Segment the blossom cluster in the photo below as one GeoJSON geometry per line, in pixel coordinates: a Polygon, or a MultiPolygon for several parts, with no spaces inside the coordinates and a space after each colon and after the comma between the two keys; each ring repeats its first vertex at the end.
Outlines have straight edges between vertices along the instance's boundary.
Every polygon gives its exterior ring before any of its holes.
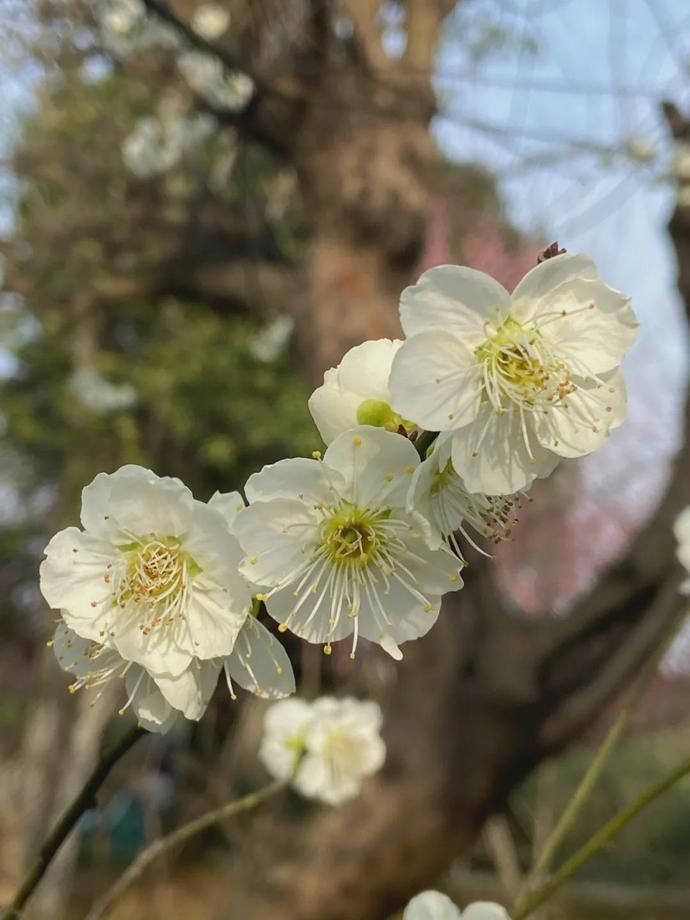
{"type": "Polygon", "coordinates": [[[407,906],[403,914],[402,920],[510,920],[508,913],[502,906],[493,902],[476,902],[470,905],[462,912],[446,894],[433,890],[427,890],[414,897],[407,906]]]}
{"type": "Polygon", "coordinates": [[[386,747],[381,737],[382,711],[375,702],[346,698],[322,697],[311,703],[295,698],[274,703],[265,713],[263,737],[258,757],[271,775],[279,779],[290,779],[293,787],[304,796],[333,805],[338,805],[355,797],[359,792],[363,780],[378,771],[385,761],[386,747]]]}
{"type": "Polygon", "coordinates": [[[230,525],[243,502],[238,493],[216,494],[208,504],[196,500],[179,479],[162,478],[138,466],[125,466],[113,474],[100,474],[82,492],[81,529],[72,526],[58,533],[47,546],[40,574],[41,590],[49,605],[61,614],[52,646],[62,667],[76,676],[73,688],[101,686],[115,677],[124,678],[130,705],[142,725],[152,731],[168,731],[180,716],[197,721],[203,715],[222,671],[234,697],[233,682],[263,698],[281,698],[295,691],[291,662],[282,646],[256,617],[251,585],[238,573],[243,553],[230,525]]]}
{"type": "Polygon", "coordinates": [[[547,475],[562,458],[581,456],[596,450],[625,415],[625,385],[619,365],[638,328],[627,298],[601,281],[591,260],[581,255],[558,254],[528,272],[511,296],[489,275],[454,265],[431,269],[401,295],[401,320],[408,339],[369,341],[350,350],[309,399],[309,408],[328,449],[309,458],[285,458],[248,477],[243,493],[216,494],[207,504],[196,500],[183,483],[132,465],[98,477],[82,493],[82,529],[68,528],[50,540],[41,572],[42,593],[61,618],[53,645],[64,668],[76,674],[75,687],[101,684],[116,676],[124,677],[130,704],[143,725],[163,731],[180,715],[200,719],[220,674],[264,698],[280,698],[295,690],[287,652],[257,616],[265,609],[280,633],[289,632],[332,653],[332,643],[349,638],[351,658],[364,638],[399,660],[403,643],[423,636],[438,619],[443,595],[462,588],[463,539],[481,549],[477,541],[509,538],[522,492],[538,477],[547,475]]]}

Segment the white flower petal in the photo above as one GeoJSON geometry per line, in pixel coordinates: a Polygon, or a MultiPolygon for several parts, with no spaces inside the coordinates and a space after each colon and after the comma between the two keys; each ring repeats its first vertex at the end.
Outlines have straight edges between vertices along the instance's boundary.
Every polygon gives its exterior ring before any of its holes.
{"type": "Polygon", "coordinates": [[[374,398],[389,402],[389,391],[388,384],[391,365],[395,355],[402,344],[402,340],[379,339],[381,340],[369,340],[349,350],[344,356],[338,368],[338,383],[343,390],[360,394],[363,398],[374,398]]]}
{"type": "Polygon", "coordinates": [[[178,536],[184,533],[191,519],[193,500],[191,492],[177,479],[159,477],[149,470],[128,464],[112,474],[100,474],[82,491],[82,511],[81,518],[84,529],[95,536],[110,538],[115,533],[127,532],[132,535],[142,537],[152,531],[165,536],[178,536]]]}
{"type": "Polygon", "coordinates": [[[296,688],[294,674],[290,660],[281,643],[271,634],[267,628],[254,617],[249,617],[240,634],[231,655],[226,658],[224,664],[230,678],[245,689],[262,698],[279,699],[294,693],[296,688]]]}
{"type": "Polygon", "coordinates": [[[563,457],[572,458],[583,456],[596,450],[607,440],[610,430],[622,424],[627,414],[627,403],[625,379],[619,370],[603,376],[603,385],[579,381],[580,389],[563,400],[537,419],[536,432],[538,440],[543,447],[563,457]]]}
{"type": "Polygon", "coordinates": [[[342,489],[354,504],[381,506],[387,504],[400,507],[404,506],[411,475],[420,461],[416,450],[410,441],[398,434],[371,426],[359,426],[339,436],[328,448],[324,455],[323,465],[340,477],[343,484],[342,489]]]}
{"type": "Polygon", "coordinates": [[[495,412],[489,404],[485,404],[475,422],[455,434],[452,443],[452,459],[454,468],[463,479],[470,492],[482,492],[488,495],[509,495],[524,489],[535,479],[549,475],[560,460],[557,456],[540,445],[535,434],[531,417],[526,414],[525,423],[530,450],[526,447],[519,411],[510,410],[501,415],[495,412]]]}
{"type": "Polygon", "coordinates": [[[311,705],[301,699],[291,698],[273,704],[266,711],[264,718],[264,731],[258,755],[260,761],[271,775],[279,779],[288,778],[292,773],[305,742],[307,726],[312,718],[311,705]]]}
{"type": "Polygon", "coordinates": [[[216,491],[208,502],[209,506],[220,513],[223,517],[229,529],[232,531],[237,515],[245,508],[245,504],[244,500],[239,492],[235,491],[227,493],[223,493],[216,491]]]}
{"type": "Polygon", "coordinates": [[[510,309],[510,298],[506,290],[496,281],[487,274],[470,268],[452,265],[442,265],[430,269],[423,274],[416,284],[405,289],[401,295],[400,312],[402,326],[408,338],[423,332],[443,328],[461,337],[471,348],[479,345],[484,338],[484,324],[488,321],[507,314],[510,309]]]}
{"type": "Polygon", "coordinates": [[[320,461],[306,458],[289,458],[264,467],[261,471],[250,476],[245,486],[245,493],[250,503],[280,498],[305,500],[311,503],[329,502],[332,498],[332,489],[327,473],[320,461]]]}
{"type": "Polygon", "coordinates": [[[513,291],[511,313],[518,322],[524,322],[533,318],[536,304],[541,298],[550,295],[553,289],[562,283],[574,278],[597,279],[598,275],[594,262],[587,256],[577,253],[566,253],[543,261],[525,275],[513,291]]]}
{"type": "Polygon", "coordinates": [[[160,676],[152,678],[166,700],[173,708],[179,711],[188,719],[196,721],[200,720],[207,708],[216,686],[221,666],[217,661],[193,661],[188,668],[175,678],[160,676]]]}
{"type": "Polygon", "coordinates": [[[305,562],[304,546],[315,540],[318,529],[318,520],[313,509],[299,501],[279,498],[274,501],[257,501],[241,512],[236,519],[235,530],[247,557],[241,567],[241,572],[252,583],[270,587],[276,586],[305,562]]]}
{"type": "Polygon", "coordinates": [[[104,580],[112,555],[112,548],[104,541],[92,537],[72,526],[61,531],[52,538],[45,550],[46,556],[40,567],[40,590],[52,609],[63,609],[65,622],[82,637],[102,641],[113,624],[112,592],[104,580]]]}
{"type": "Polygon", "coordinates": [[[461,914],[459,909],[447,895],[435,890],[427,890],[415,896],[408,904],[403,914],[402,920],[460,920],[461,914]]]}
{"type": "Polygon", "coordinates": [[[536,306],[536,320],[539,331],[552,350],[567,364],[572,372],[579,375],[590,373],[600,374],[616,368],[635,340],[639,325],[630,306],[629,298],[600,281],[573,278],[548,293],[536,306]]]}
{"type": "Polygon", "coordinates": [[[363,400],[362,396],[356,393],[342,390],[335,382],[331,382],[328,378],[328,373],[336,374],[335,368],[327,373],[326,382],[314,391],[308,401],[308,408],[324,442],[328,444],[341,433],[357,424],[357,411],[363,400]]]}
{"type": "Polygon", "coordinates": [[[467,907],[462,914],[462,920],[510,920],[509,916],[505,908],[498,904],[493,902],[475,902],[467,907]]]}
{"type": "Polygon", "coordinates": [[[151,732],[163,734],[169,732],[178,720],[181,714],[169,704],[151,677],[144,670],[134,666],[127,673],[125,680],[127,692],[131,699],[131,706],[141,726],[151,732]]]}
{"type": "Polygon", "coordinates": [[[392,366],[390,382],[393,409],[401,415],[430,430],[439,431],[460,428],[473,420],[479,409],[482,385],[481,368],[467,342],[450,331],[445,332],[435,331],[424,332],[406,341],[397,354],[392,366]]]}

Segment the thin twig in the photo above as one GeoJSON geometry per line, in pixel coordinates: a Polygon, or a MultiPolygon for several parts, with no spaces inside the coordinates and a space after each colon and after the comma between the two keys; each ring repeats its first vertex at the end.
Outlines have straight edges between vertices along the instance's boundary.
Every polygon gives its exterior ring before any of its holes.
{"type": "Polygon", "coordinates": [[[632,819],[648,805],[679,781],[690,774],[690,757],[660,781],[648,787],[637,799],[608,822],[582,847],[569,859],[563,864],[559,870],[536,891],[518,903],[511,913],[512,920],[524,920],[550,899],[556,891],[575,874],[595,855],[605,848],[632,819]]]}
{"type": "Polygon", "coordinates": [[[12,901],[2,912],[1,920],[18,920],[22,909],[39,883],[63,843],[84,813],[94,806],[96,794],[113,767],[134,745],[147,732],[143,729],[137,726],[124,734],[122,738],[103,754],[75,798],[58,820],[46,838],[12,901]]]}
{"type": "Polygon", "coordinates": [[[526,886],[528,890],[532,883],[540,881],[549,871],[559,848],[573,825],[578,815],[588,800],[605,766],[618,743],[627,725],[630,715],[647,690],[658,671],[659,665],[677,631],[677,624],[660,646],[657,652],[648,662],[633,685],[625,704],[606,736],[567,806],[547,839],[531,872],[526,886]]]}
{"type": "Polygon", "coordinates": [[[100,920],[121,894],[143,875],[147,868],[160,856],[211,826],[231,817],[253,809],[289,786],[291,778],[274,781],[259,790],[209,811],[185,824],[168,835],[159,839],[143,850],[113,885],[90,909],[84,920],[100,920]]]}

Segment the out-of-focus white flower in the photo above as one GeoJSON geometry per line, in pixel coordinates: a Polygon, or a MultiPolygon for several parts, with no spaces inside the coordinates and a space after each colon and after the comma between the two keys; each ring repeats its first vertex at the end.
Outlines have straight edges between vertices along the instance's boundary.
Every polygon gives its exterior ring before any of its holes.
{"type": "Polygon", "coordinates": [[[367,341],[351,349],[346,353],[338,367],[327,370],[324,376],[324,383],[314,391],[308,402],[309,410],[326,445],[343,432],[359,424],[372,425],[396,432],[403,422],[402,418],[391,409],[390,402],[389,379],[392,362],[402,342],[398,340],[383,339],[367,341]]]}
{"type": "Polygon", "coordinates": [[[76,679],[70,687],[71,691],[100,687],[117,677],[124,680],[128,698],[120,713],[131,707],[141,725],[151,732],[167,733],[181,717],[199,721],[205,711],[217,682],[219,667],[213,663],[205,662],[189,668],[176,677],[160,676],[156,679],[139,665],[124,659],[114,648],[79,636],[63,623],[59,623],[52,644],[57,660],[63,669],[75,675],[76,679]]]}
{"type": "Polygon", "coordinates": [[[475,902],[468,906],[462,913],[448,896],[435,890],[428,890],[414,897],[409,903],[404,911],[402,920],[510,920],[508,913],[501,905],[493,902],[475,902]]]}
{"type": "Polygon", "coordinates": [[[427,890],[415,896],[408,904],[404,911],[402,920],[460,920],[461,914],[459,909],[447,895],[435,890],[427,890]]]}
{"type": "Polygon", "coordinates": [[[68,387],[71,393],[86,407],[98,412],[112,412],[129,408],[137,402],[137,394],[135,389],[132,385],[127,383],[116,385],[105,379],[95,368],[85,368],[75,372],[68,381],[68,387]]]}
{"type": "Polygon", "coordinates": [[[297,698],[291,698],[271,705],[266,711],[264,719],[263,734],[258,756],[267,771],[277,779],[287,779],[292,776],[305,750],[307,728],[312,719],[312,706],[305,701],[297,698]]]}
{"type": "Polygon", "coordinates": [[[133,174],[141,178],[146,178],[166,172],[177,163],[186,151],[197,146],[205,140],[213,130],[215,122],[211,116],[201,113],[191,115],[162,113],[158,116],[150,116],[139,119],[130,134],[123,143],[122,154],[124,163],[133,174]]]}
{"type": "Polygon", "coordinates": [[[510,537],[511,529],[517,522],[515,515],[516,499],[504,496],[493,496],[469,492],[462,479],[454,470],[451,455],[452,435],[446,434],[438,437],[429,456],[421,463],[413,475],[408,496],[408,511],[420,513],[429,523],[431,528],[430,546],[438,546],[447,540],[461,560],[464,556],[455,534],[459,533],[476,549],[482,552],[467,529],[494,543],[510,537]]]}
{"type": "MultiPolygon", "coordinates": [[[[676,518],[673,529],[677,542],[677,557],[681,564],[687,571],[690,575],[690,506],[687,506],[676,518]]],[[[683,594],[690,594],[690,578],[682,584],[680,589],[683,594]]]]}
{"type": "Polygon", "coordinates": [[[214,107],[238,112],[245,107],[253,95],[254,89],[253,80],[247,75],[239,71],[228,71],[219,59],[205,52],[189,51],[179,55],[177,59],[178,68],[190,87],[214,107]]]}
{"type": "Polygon", "coordinates": [[[293,785],[302,795],[334,805],[350,800],[358,794],[363,780],[378,771],[384,763],[386,748],[381,736],[382,714],[377,703],[349,698],[322,697],[310,705],[299,700],[286,700],[271,707],[266,714],[263,739],[259,756],[270,773],[278,778],[287,778],[294,773],[293,785]]]}
{"type": "Polygon", "coordinates": [[[442,594],[461,587],[461,562],[446,548],[430,549],[425,542],[427,522],[406,512],[405,506],[410,480],[420,460],[411,442],[399,435],[369,426],[361,426],[339,436],[326,451],[323,461],[293,458],[268,466],[248,479],[245,490],[250,506],[239,513],[234,528],[246,554],[241,570],[245,577],[261,587],[261,598],[282,632],[287,629],[312,643],[326,643],[325,652],[330,653],[332,642],[353,635],[352,658],[360,635],[379,644],[395,658],[402,658],[398,643],[424,636],[438,616],[442,594]]]}
{"type": "Polygon", "coordinates": [[[125,36],[130,34],[141,25],[146,17],[146,8],[141,0],[107,0],[102,15],[102,24],[104,28],[118,36],[125,36]]]}
{"type": "Polygon", "coordinates": [[[179,33],[170,25],[154,17],[150,16],[142,0],[106,0],[101,9],[100,23],[104,42],[107,48],[117,55],[126,56],[133,53],[154,48],[169,49],[177,49],[180,45],[179,33]]]}
{"type": "Polygon", "coordinates": [[[251,593],[237,570],[243,553],[219,512],[196,500],[179,479],[162,478],[139,466],[125,466],[112,474],[101,473],[82,491],[82,530],[72,526],[56,534],[48,545],[40,573],[41,590],[49,605],[62,613],[64,623],[84,639],[108,645],[125,659],[141,665],[155,677],[179,677],[196,660],[220,659],[231,654],[250,611],[251,593]]]}
{"type": "Polygon", "coordinates": [[[390,382],[393,410],[432,431],[453,431],[451,454],[453,466],[471,492],[506,495],[523,489],[537,477],[548,475],[562,457],[580,457],[602,446],[611,429],[621,424],[627,412],[625,382],[619,367],[639,328],[627,297],[600,281],[593,262],[581,254],[564,254],[546,260],[526,274],[511,295],[489,275],[465,267],[446,265],[425,271],[417,284],[403,291],[400,310],[403,328],[408,336],[393,360],[390,382]]]}
{"type": "Polygon", "coordinates": [[[230,12],[219,5],[214,3],[208,3],[199,7],[194,13],[192,20],[192,27],[196,33],[208,40],[213,40],[218,38],[226,32],[230,23],[230,12]]]}
{"type": "Polygon", "coordinates": [[[275,362],[286,350],[294,329],[294,319],[286,314],[275,318],[254,336],[249,345],[249,351],[256,360],[267,363],[275,362]]]}

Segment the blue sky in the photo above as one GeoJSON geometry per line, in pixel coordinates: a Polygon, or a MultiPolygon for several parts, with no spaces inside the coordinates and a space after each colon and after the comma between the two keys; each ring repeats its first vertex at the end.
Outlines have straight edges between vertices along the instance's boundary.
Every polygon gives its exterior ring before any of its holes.
{"type": "Polygon", "coordinates": [[[674,204],[674,187],[669,178],[671,145],[658,105],[665,98],[690,108],[690,2],[678,0],[480,0],[462,5],[449,24],[438,67],[437,86],[443,106],[435,127],[441,147],[452,156],[478,161],[497,174],[511,217],[522,229],[535,231],[571,250],[583,250],[594,257],[604,279],[630,294],[643,326],[629,363],[630,423],[612,437],[612,443],[586,470],[590,480],[606,491],[614,471],[619,484],[627,463],[629,485],[644,477],[646,490],[626,496],[649,506],[663,482],[668,458],[677,444],[680,400],[687,370],[688,341],[675,283],[675,263],[665,226],[674,204]],[[510,44],[474,68],[459,36],[464,35],[480,7],[510,36],[510,44]],[[623,151],[631,139],[652,145],[656,154],[650,163],[639,163],[623,151]],[[535,55],[524,47],[533,42],[539,48],[535,55]]]}

